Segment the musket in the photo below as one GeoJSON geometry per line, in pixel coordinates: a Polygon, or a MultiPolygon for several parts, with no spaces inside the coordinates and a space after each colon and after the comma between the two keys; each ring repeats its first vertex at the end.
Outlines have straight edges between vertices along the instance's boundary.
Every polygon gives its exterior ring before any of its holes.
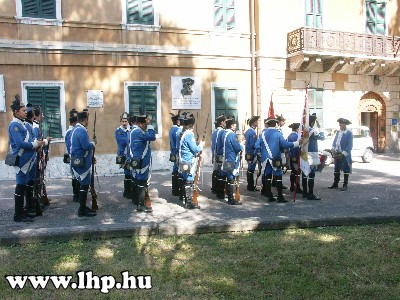
{"type": "MultiPolygon", "coordinates": [[[[198,184],[200,175],[201,164],[202,156],[202,152],[201,150],[198,154],[197,161],[197,167],[194,180],[193,202],[193,204],[194,204],[198,206],[198,202],[199,190],[198,184]]],[[[209,113],[208,113],[205,126],[204,132],[202,137],[202,141],[204,141],[206,136],[207,129],[209,117],[209,113]]]]}
{"type": "MultiPolygon", "coordinates": [[[[42,216],[42,210],[40,206],[39,200],[40,196],[40,191],[39,184],[41,176],[40,165],[40,163],[43,158],[43,152],[42,147],[36,149],[37,153],[35,171],[34,192],[35,210],[36,216],[42,216]]],[[[43,137],[41,134],[41,127],[39,122],[38,139],[39,140],[43,141],[43,137]]]]}
{"type": "MultiPolygon", "coordinates": [[[[92,157],[91,176],[90,191],[92,198],[92,209],[94,210],[98,210],[97,198],[97,194],[95,190],[94,183],[95,162],[95,148],[93,148],[92,153],[92,157]]],[[[95,130],[96,128],[96,110],[95,113],[94,121],[93,136],[93,140],[97,139],[96,138],[95,130]]]]}
{"type": "MultiPolygon", "coordinates": [[[[50,142],[49,142],[47,147],[47,151],[45,154],[45,156],[43,162],[43,166],[41,174],[42,190],[42,194],[43,204],[46,206],[50,205],[50,202],[48,198],[45,182],[44,178],[45,176],[45,172],[49,158],[50,142]]],[[[50,134],[50,130],[52,122],[52,116],[51,114],[50,119],[48,133],[48,137],[50,134]]]]}

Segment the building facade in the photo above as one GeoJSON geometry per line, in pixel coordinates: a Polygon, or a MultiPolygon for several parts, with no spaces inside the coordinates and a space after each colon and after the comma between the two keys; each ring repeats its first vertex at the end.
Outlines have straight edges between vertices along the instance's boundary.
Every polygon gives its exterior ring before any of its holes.
{"type": "MultiPolygon", "coordinates": [[[[356,124],[369,126],[378,151],[398,149],[398,129],[400,61],[398,57],[400,42],[399,1],[297,0],[265,1],[261,0],[81,0],[78,5],[76,0],[0,0],[0,128],[0,161],[4,160],[8,146],[7,127],[13,116],[9,107],[17,92],[25,102],[41,105],[47,116],[43,126],[45,133],[53,137],[48,176],[66,176],[69,168],[61,163],[65,150],[64,136],[68,126],[67,114],[72,107],[81,110],[89,106],[90,118],[88,132],[92,135],[94,110],[97,117],[96,134],[97,138],[98,174],[120,173],[115,161],[116,146],[114,136],[122,112],[137,112],[141,106],[151,116],[157,131],[157,140],[153,144],[153,169],[170,169],[168,133],[171,123],[169,113],[179,108],[194,114],[198,120],[198,131],[201,136],[207,124],[206,148],[210,147],[210,138],[215,116],[220,113],[233,114],[238,117],[238,129],[244,129],[244,120],[257,113],[266,118],[271,97],[274,103],[275,112],[285,116],[287,124],[300,121],[307,85],[310,111],[317,113],[321,127],[337,127],[336,118],[346,117],[356,124]],[[185,86],[186,79],[190,79],[190,86],[185,86]]],[[[1,178],[12,178],[15,171],[0,163],[1,178]]]]}

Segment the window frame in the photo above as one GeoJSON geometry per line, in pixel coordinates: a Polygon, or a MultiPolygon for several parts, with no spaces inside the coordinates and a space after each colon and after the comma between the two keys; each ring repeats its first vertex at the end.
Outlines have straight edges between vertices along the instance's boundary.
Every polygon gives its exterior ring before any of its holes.
{"type": "Polygon", "coordinates": [[[153,1],[154,23],[153,25],[140,24],[136,24],[126,23],[128,22],[127,17],[127,0],[121,0],[121,12],[122,10],[121,25],[122,29],[126,30],[139,31],[160,31],[161,27],[159,24],[159,14],[158,9],[157,0],[151,0],[153,1]]]}
{"type": "Polygon", "coordinates": [[[233,5],[234,13],[234,27],[230,28],[228,28],[228,25],[226,21],[227,9],[226,5],[226,1],[230,1],[228,0],[221,0],[224,1],[224,10],[225,8],[224,15],[224,20],[225,28],[219,27],[217,27],[216,22],[216,7],[215,0],[212,0],[213,18],[212,17],[213,24],[212,25],[213,30],[217,31],[228,32],[237,32],[238,30],[237,10],[237,6],[236,1],[233,5]]]}
{"type": "Polygon", "coordinates": [[[23,3],[22,5],[22,0],[16,0],[16,14],[15,18],[17,22],[17,23],[24,24],[40,25],[57,26],[62,26],[63,21],[62,18],[61,4],[61,0],[53,0],[55,1],[56,9],[56,18],[54,19],[41,18],[29,17],[24,17],[22,13],[23,3]]]}
{"type": "Polygon", "coordinates": [[[242,98],[242,94],[243,88],[242,84],[233,82],[229,82],[223,83],[212,82],[211,85],[211,114],[212,120],[215,120],[216,116],[216,107],[215,90],[216,88],[231,89],[236,89],[237,91],[237,114],[238,118],[236,132],[240,134],[244,134],[244,132],[242,132],[243,124],[244,126],[244,121],[242,117],[243,112],[239,114],[239,108],[241,107],[245,107],[244,102],[242,98]]]}
{"type": "Polygon", "coordinates": [[[157,123],[158,133],[156,133],[156,138],[161,138],[162,136],[162,124],[161,103],[161,84],[160,82],[144,81],[127,81],[125,82],[124,83],[124,103],[125,111],[130,111],[129,102],[129,87],[133,87],[137,86],[138,87],[155,86],[157,89],[156,88],[157,102],[156,112],[157,118],[157,123]]]}
{"type": "Polygon", "coordinates": [[[324,113],[324,90],[319,88],[309,88],[307,98],[308,96],[308,104],[309,116],[313,113],[317,113],[317,120],[321,127],[323,127],[324,117],[323,119],[324,113]],[[319,106],[316,105],[317,101],[317,92],[321,92],[321,105],[319,106]],[[313,100],[313,105],[311,108],[310,101],[311,97],[310,96],[312,90],[313,100]],[[318,114],[317,111],[321,113],[318,114]]]}
{"type": "Polygon", "coordinates": [[[22,95],[21,98],[22,99],[24,103],[28,103],[27,98],[27,87],[59,87],[60,89],[60,113],[61,133],[62,137],[60,138],[56,138],[52,139],[52,144],[53,142],[57,143],[61,142],[65,142],[64,137],[65,139],[66,127],[66,120],[65,97],[65,93],[64,82],[60,81],[22,81],[21,84],[22,95]]]}
{"type": "Polygon", "coordinates": [[[324,1],[322,0],[304,0],[304,21],[305,27],[314,28],[323,28],[324,5],[324,1]],[[313,1],[313,9],[312,13],[313,17],[313,24],[314,26],[311,26],[307,25],[307,15],[311,15],[307,10],[307,2],[309,1],[313,1]],[[316,14],[315,9],[315,2],[317,2],[319,1],[320,10],[320,14],[316,14]],[[315,26],[316,23],[316,17],[320,15],[321,17],[321,23],[320,27],[315,26]]]}
{"type": "Polygon", "coordinates": [[[364,31],[366,34],[377,35],[387,35],[388,31],[387,15],[386,11],[387,7],[387,1],[385,0],[380,0],[382,1],[376,0],[365,0],[364,3],[364,7],[365,11],[364,16],[364,31]],[[378,33],[376,32],[377,26],[376,27],[377,23],[376,16],[375,17],[375,28],[374,33],[368,32],[368,25],[369,21],[367,17],[367,3],[370,2],[375,2],[376,5],[378,1],[380,3],[385,3],[385,7],[384,24],[384,32],[382,33],[378,33]]]}

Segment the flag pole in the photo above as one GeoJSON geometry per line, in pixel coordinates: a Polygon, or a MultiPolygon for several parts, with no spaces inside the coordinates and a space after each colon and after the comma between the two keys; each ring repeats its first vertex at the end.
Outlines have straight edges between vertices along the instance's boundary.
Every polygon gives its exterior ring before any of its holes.
{"type": "MultiPolygon", "coordinates": [[[[309,83],[307,80],[305,83],[305,94],[303,111],[300,125],[298,135],[298,141],[302,136],[304,137],[305,126],[307,122],[308,108],[308,89],[309,83]]],[[[298,167],[297,172],[298,173],[296,177],[295,183],[294,194],[294,203],[296,200],[297,188],[299,183],[299,179],[301,172],[300,164],[301,154],[302,150],[305,145],[303,144],[307,144],[305,140],[303,138],[302,142],[302,146],[299,145],[300,149],[297,160],[298,167]]]]}

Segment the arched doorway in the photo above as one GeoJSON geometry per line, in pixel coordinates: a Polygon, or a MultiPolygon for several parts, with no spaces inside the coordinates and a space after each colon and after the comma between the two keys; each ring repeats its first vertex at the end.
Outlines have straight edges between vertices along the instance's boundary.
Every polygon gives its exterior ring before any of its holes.
{"type": "Polygon", "coordinates": [[[374,142],[374,146],[377,152],[384,152],[386,144],[386,109],[384,101],[381,96],[373,92],[369,92],[361,97],[358,107],[358,111],[360,123],[360,125],[369,127],[370,129],[371,136],[374,142]]]}

